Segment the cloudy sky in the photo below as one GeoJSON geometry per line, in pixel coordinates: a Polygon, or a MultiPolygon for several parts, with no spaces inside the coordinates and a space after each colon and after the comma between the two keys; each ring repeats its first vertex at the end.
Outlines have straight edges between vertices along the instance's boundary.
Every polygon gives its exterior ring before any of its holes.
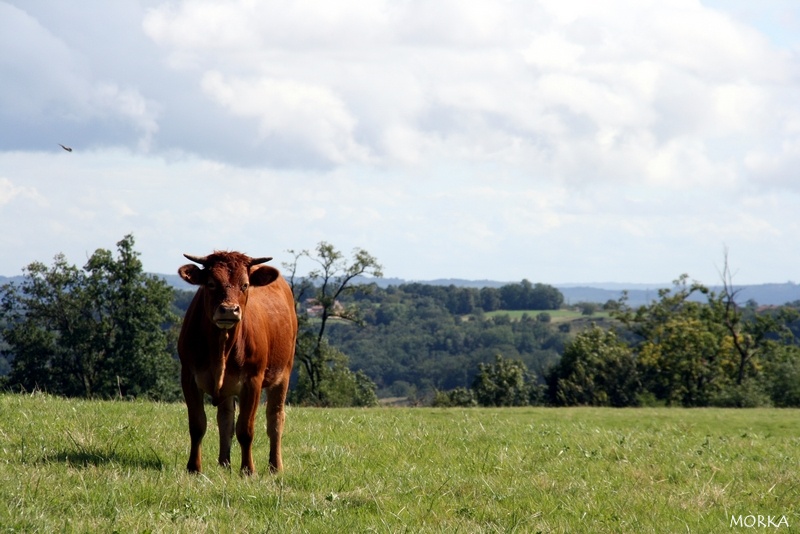
{"type": "Polygon", "coordinates": [[[379,258],[386,276],[417,280],[449,277],[554,283],[588,282],[669,282],[684,273],[707,284],[717,283],[726,248],[736,284],[800,280],[800,4],[794,0],[607,0],[327,0],[175,0],[84,0],[79,5],[51,0],[0,0],[0,275],[16,275],[33,259],[49,263],[58,251],[79,266],[97,248],[110,248],[131,232],[147,271],[172,274],[184,261],[182,255],[228,248],[288,261],[287,249],[311,249],[323,239],[346,253],[359,246],[379,258]]]}

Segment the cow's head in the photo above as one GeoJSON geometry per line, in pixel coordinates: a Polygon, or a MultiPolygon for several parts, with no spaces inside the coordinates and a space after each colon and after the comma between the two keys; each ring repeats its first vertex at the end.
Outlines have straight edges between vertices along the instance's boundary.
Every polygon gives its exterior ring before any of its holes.
{"type": "Polygon", "coordinates": [[[241,253],[217,251],[210,255],[203,257],[184,254],[185,257],[203,267],[192,264],[186,264],[179,268],[178,273],[182,278],[191,284],[201,286],[203,293],[205,312],[210,320],[220,329],[229,329],[235,327],[241,320],[245,311],[250,287],[268,285],[279,277],[279,271],[271,266],[261,265],[273,259],[269,257],[253,258],[241,253]]]}

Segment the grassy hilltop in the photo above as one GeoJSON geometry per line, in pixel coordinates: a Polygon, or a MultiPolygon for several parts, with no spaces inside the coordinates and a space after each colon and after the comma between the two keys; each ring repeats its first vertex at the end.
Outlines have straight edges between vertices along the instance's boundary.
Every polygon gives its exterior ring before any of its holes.
{"type": "Polygon", "coordinates": [[[189,446],[184,407],[180,404],[67,400],[44,395],[0,395],[0,532],[365,532],[717,532],[730,530],[732,516],[769,516],[794,530],[800,523],[800,412],[792,410],[524,408],[516,409],[321,409],[289,408],[284,443],[285,472],[277,477],[266,474],[268,452],[263,410],[259,415],[254,455],[259,474],[249,479],[238,476],[238,458],[232,472],[216,466],[217,432],[210,406],[203,475],[193,477],[183,471],[189,446]]]}

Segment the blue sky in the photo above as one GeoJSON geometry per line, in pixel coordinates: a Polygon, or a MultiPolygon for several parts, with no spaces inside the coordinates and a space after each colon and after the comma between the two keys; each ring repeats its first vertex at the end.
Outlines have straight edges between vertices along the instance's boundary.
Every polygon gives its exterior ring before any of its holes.
{"type": "Polygon", "coordinates": [[[181,253],[204,254],[214,249],[234,249],[287,262],[287,249],[310,249],[324,239],[346,252],[361,246],[378,258],[387,276],[419,280],[449,277],[554,283],[601,282],[664,283],[684,273],[707,284],[717,283],[726,248],[736,283],[784,282],[798,279],[800,220],[800,7],[790,1],[479,1],[405,0],[316,2],[89,0],[77,7],[53,0],[0,1],[0,226],[0,275],[16,275],[33,259],[49,263],[58,251],[79,265],[97,248],[112,248],[126,233],[133,233],[147,271],[172,274],[184,261],[181,253]]]}

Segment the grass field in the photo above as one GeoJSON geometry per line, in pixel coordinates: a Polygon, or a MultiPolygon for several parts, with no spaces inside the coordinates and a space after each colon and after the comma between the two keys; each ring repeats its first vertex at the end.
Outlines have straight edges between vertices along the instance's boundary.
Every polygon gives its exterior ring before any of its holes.
{"type": "Polygon", "coordinates": [[[267,475],[267,443],[262,410],[255,445],[256,477],[243,478],[216,465],[217,431],[212,423],[206,438],[204,474],[195,477],[184,472],[188,445],[184,407],[178,404],[65,400],[44,395],[1,395],[0,400],[0,532],[624,532],[724,532],[749,529],[731,524],[731,517],[769,515],[781,531],[800,529],[800,411],[791,410],[522,408],[518,409],[289,409],[284,444],[285,473],[275,476],[267,475]]]}

